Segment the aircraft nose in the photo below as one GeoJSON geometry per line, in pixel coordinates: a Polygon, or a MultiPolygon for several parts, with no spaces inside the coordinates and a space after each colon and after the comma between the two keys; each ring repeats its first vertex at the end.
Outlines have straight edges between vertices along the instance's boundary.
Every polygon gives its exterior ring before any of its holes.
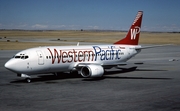
{"type": "Polygon", "coordinates": [[[5,63],[4,67],[9,70],[16,72],[15,66],[16,66],[12,60],[9,60],[9,61],[5,63]]]}
{"type": "Polygon", "coordinates": [[[9,61],[5,63],[4,67],[8,69],[12,69],[11,68],[12,65],[10,61],[9,61]]]}

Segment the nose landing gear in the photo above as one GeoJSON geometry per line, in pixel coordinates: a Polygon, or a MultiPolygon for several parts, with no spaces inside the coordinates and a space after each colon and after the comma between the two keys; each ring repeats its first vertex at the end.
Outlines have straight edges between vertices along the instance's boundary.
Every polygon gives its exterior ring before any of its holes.
{"type": "Polygon", "coordinates": [[[31,82],[31,78],[27,78],[25,79],[27,83],[30,83],[31,82]]]}
{"type": "Polygon", "coordinates": [[[22,77],[26,79],[24,80],[28,83],[32,82],[31,81],[31,77],[25,74],[17,74],[18,77],[22,77]]]}

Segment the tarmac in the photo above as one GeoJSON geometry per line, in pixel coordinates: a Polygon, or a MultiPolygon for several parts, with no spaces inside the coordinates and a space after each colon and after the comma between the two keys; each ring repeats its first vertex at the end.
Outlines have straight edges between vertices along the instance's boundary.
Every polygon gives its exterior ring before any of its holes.
{"type": "Polygon", "coordinates": [[[126,111],[171,111],[180,111],[180,46],[164,46],[166,47],[161,47],[149,49],[145,49],[136,56],[128,62],[142,62],[145,64],[138,64],[138,68],[133,71],[123,71],[109,72],[108,75],[104,75],[102,78],[96,79],[88,79],[77,76],[72,75],[60,74],[56,77],[51,74],[36,75],[32,76],[32,83],[26,83],[23,78],[16,77],[16,74],[5,69],[4,66],[5,62],[18,52],[18,50],[0,50],[0,111],[18,111],[22,110],[29,111],[56,111],[62,111],[66,110],[71,111],[126,111]]]}

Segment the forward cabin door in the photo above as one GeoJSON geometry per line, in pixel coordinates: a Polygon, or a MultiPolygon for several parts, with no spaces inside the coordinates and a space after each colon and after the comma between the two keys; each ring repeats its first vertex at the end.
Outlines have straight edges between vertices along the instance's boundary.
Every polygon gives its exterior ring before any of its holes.
{"type": "Polygon", "coordinates": [[[40,65],[44,65],[44,57],[42,51],[38,50],[37,52],[36,50],[38,57],[38,64],[40,65]]]}

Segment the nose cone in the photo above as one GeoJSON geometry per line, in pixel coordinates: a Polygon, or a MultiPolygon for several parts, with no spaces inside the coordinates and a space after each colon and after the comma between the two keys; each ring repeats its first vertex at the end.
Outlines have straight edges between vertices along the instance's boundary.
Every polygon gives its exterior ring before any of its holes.
{"type": "Polygon", "coordinates": [[[4,67],[8,69],[12,69],[11,68],[12,65],[10,61],[9,61],[5,63],[4,67]]]}
{"type": "Polygon", "coordinates": [[[18,64],[14,64],[14,61],[10,60],[7,62],[6,62],[4,66],[5,68],[14,72],[16,72],[16,65],[18,64]]]}

